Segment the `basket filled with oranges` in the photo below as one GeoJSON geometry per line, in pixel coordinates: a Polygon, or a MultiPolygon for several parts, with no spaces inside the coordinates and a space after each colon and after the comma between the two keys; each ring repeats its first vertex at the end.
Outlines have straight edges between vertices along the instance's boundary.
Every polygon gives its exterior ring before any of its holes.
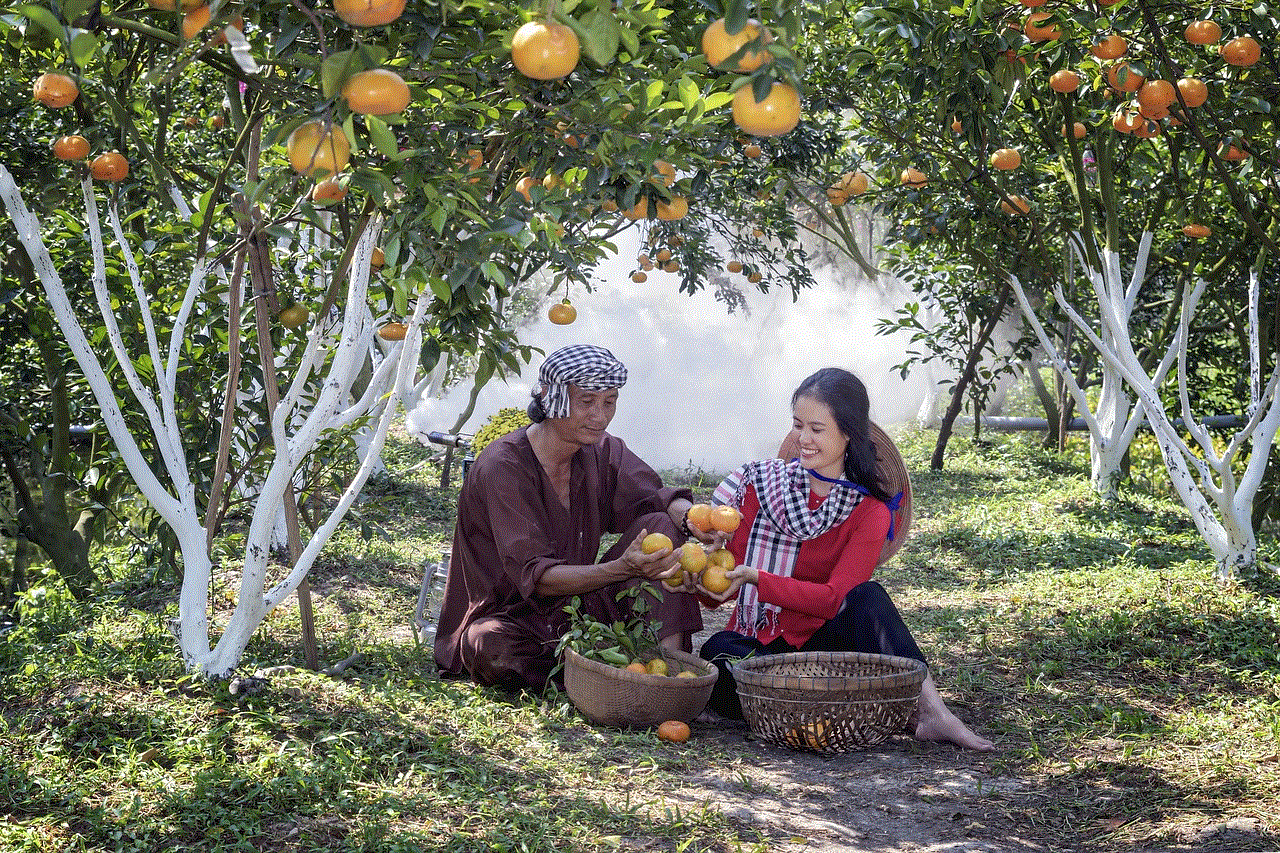
{"type": "Polygon", "coordinates": [[[571,625],[560,641],[565,690],[574,706],[593,723],[624,728],[643,728],[669,721],[690,722],[703,711],[719,674],[715,666],[689,653],[664,648],[658,643],[652,622],[644,618],[646,598],[643,585],[622,592],[637,599],[631,604],[635,617],[627,622],[605,623],[579,610],[577,598],[567,609],[571,625]]]}
{"type": "Polygon", "coordinates": [[[873,745],[904,729],[915,710],[927,669],[923,663],[912,658],[851,652],[795,652],[742,659],[731,666],[744,714],[754,736],[766,742],[829,756],[873,745]]]}

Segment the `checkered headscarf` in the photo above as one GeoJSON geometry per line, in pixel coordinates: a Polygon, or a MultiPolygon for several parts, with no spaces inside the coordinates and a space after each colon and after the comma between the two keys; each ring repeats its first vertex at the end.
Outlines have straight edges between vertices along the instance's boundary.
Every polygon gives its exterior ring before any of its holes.
{"type": "Polygon", "coordinates": [[[575,385],[582,389],[595,391],[623,387],[627,378],[627,368],[608,350],[599,346],[579,344],[562,347],[549,355],[541,366],[538,383],[531,395],[539,400],[548,418],[567,418],[570,413],[569,384],[575,385]]]}

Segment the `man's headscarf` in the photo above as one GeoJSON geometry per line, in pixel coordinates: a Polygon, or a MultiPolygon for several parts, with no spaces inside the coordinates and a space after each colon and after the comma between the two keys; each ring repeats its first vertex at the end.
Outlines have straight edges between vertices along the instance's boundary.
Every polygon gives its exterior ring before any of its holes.
{"type": "Polygon", "coordinates": [[[609,350],[593,345],[578,344],[563,347],[550,354],[541,366],[538,385],[532,390],[532,396],[539,399],[548,418],[567,418],[570,413],[569,384],[575,385],[585,390],[595,391],[623,387],[627,378],[627,369],[609,350]]]}

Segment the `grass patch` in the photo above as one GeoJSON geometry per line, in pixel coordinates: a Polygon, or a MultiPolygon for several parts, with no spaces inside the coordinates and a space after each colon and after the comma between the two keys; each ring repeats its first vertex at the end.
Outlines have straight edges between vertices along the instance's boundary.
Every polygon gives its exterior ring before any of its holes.
{"type": "MultiPolygon", "coordinates": [[[[659,743],[649,732],[616,732],[587,725],[561,695],[511,697],[435,677],[429,647],[416,641],[409,625],[424,565],[450,546],[456,485],[442,490],[433,452],[399,436],[388,445],[388,475],[373,482],[359,504],[359,518],[335,536],[310,576],[322,662],[363,655],[339,680],[303,670],[296,604],[273,611],[247,650],[244,669],[291,664],[254,693],[191,681],[183,674],[167,628],[177,588],[107,552],[117,580],[98,600],[82,608],[51,579],[31,593],[26,619],[0,639],[0,848],[7,850],[483,850],[767,850],[786,842],[681,795],[687,778],[705,766],[748,767],[754,749],[696,737],[680,748],[659,743]]],[[[1002,747],[983,772],[994,791],[1005,778],[1023,782],[997,799],[1022,836],[1052,849],[1119,850],[1196,842],[1204,849],[1260,850],[1280,847],[1280,604],[1275,580],[1265,573],[1225,587],[1214,582],[1207,553],[1181,507],[1160,495],[1133,491],[1111,506],[1093,497],[1081,466],[1014,437],[983,445],[953,437],[945,471],[926,471],[934,436],[906,434],[898,441],[914,477],[915,520],[905,548],[879,572],[924,647],[949,704],[1002,747]],[[1251,820],[1246,834],[1212,834],[1251,820]]],[[[718,481],[716,474],[691,468],[666,475],[706,496],[718,481]]],[[[235,586],[223,577],[214,588],[214,621],[234,603],[235,586]]],[[[743,773],[740,795],[762,784],[743,773]]]]}

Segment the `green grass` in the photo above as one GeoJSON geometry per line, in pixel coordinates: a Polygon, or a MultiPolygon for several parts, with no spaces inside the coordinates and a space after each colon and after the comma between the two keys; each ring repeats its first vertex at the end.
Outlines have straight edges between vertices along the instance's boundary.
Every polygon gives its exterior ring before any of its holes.
{"type": "MultiPolygon", "coordinates": [[[[256,694],[187,679],[166,628],[177,589],[113,552],[102,554],[115,580],[98,600],[81,608],[51,581],[31,593],[25,621],[0,639],[0,850],[200,850],[766,850],[767,832],[680,796],[685,777],[706,766],[748,769],[754,748],[698,736],[680,748],[660,743],[649,733],[592,728],[559,694],[513,698],[434,676],[430,648],[417,642],[409,624],[424,564],[450,545],[455,488],[441,489],[430,451],[400,438],[388,448],[389,476],[370,485],[359,506],[360,523],[387,536],[362,537],[359,522],[343,527],[310,576],[322,662],[362,654],[341,680],[303,670],[295,603],[272,612],[246,653],[244,670],[292,663],[256,694]]],[[[899,437],[913,477],[916,517],[903,550],[879,572],[924,647],[947,701],[1002,749],[983,765],[993,786],[1005,778],[1024,783],[997,799],[1021,835],[1053,849],[1119,850],[1177,842],[1184,830],[1231,818],[1255,818],[1262,828],[1231,849],[1275,849],[1280,838],[1280,589],[1265,573],[1225,587],[1214,582],[1206,551],[1184,511],[1165,496],[1129,490],[1117,505],[1102,504],[1090,493],[1080,459],[1043,453],[1024,437],[979,444],[955,437],[944,472],[925,471],[933,434],[899,437]]],[[[214,585],[215,621],[231,610],[236,580],[229,571],[214,585]]],[[[692,469],[667,474],[706,495],[716,474],[692,469]]],[[[760,783],[742,772],[741,794],[760,783]]]]}

